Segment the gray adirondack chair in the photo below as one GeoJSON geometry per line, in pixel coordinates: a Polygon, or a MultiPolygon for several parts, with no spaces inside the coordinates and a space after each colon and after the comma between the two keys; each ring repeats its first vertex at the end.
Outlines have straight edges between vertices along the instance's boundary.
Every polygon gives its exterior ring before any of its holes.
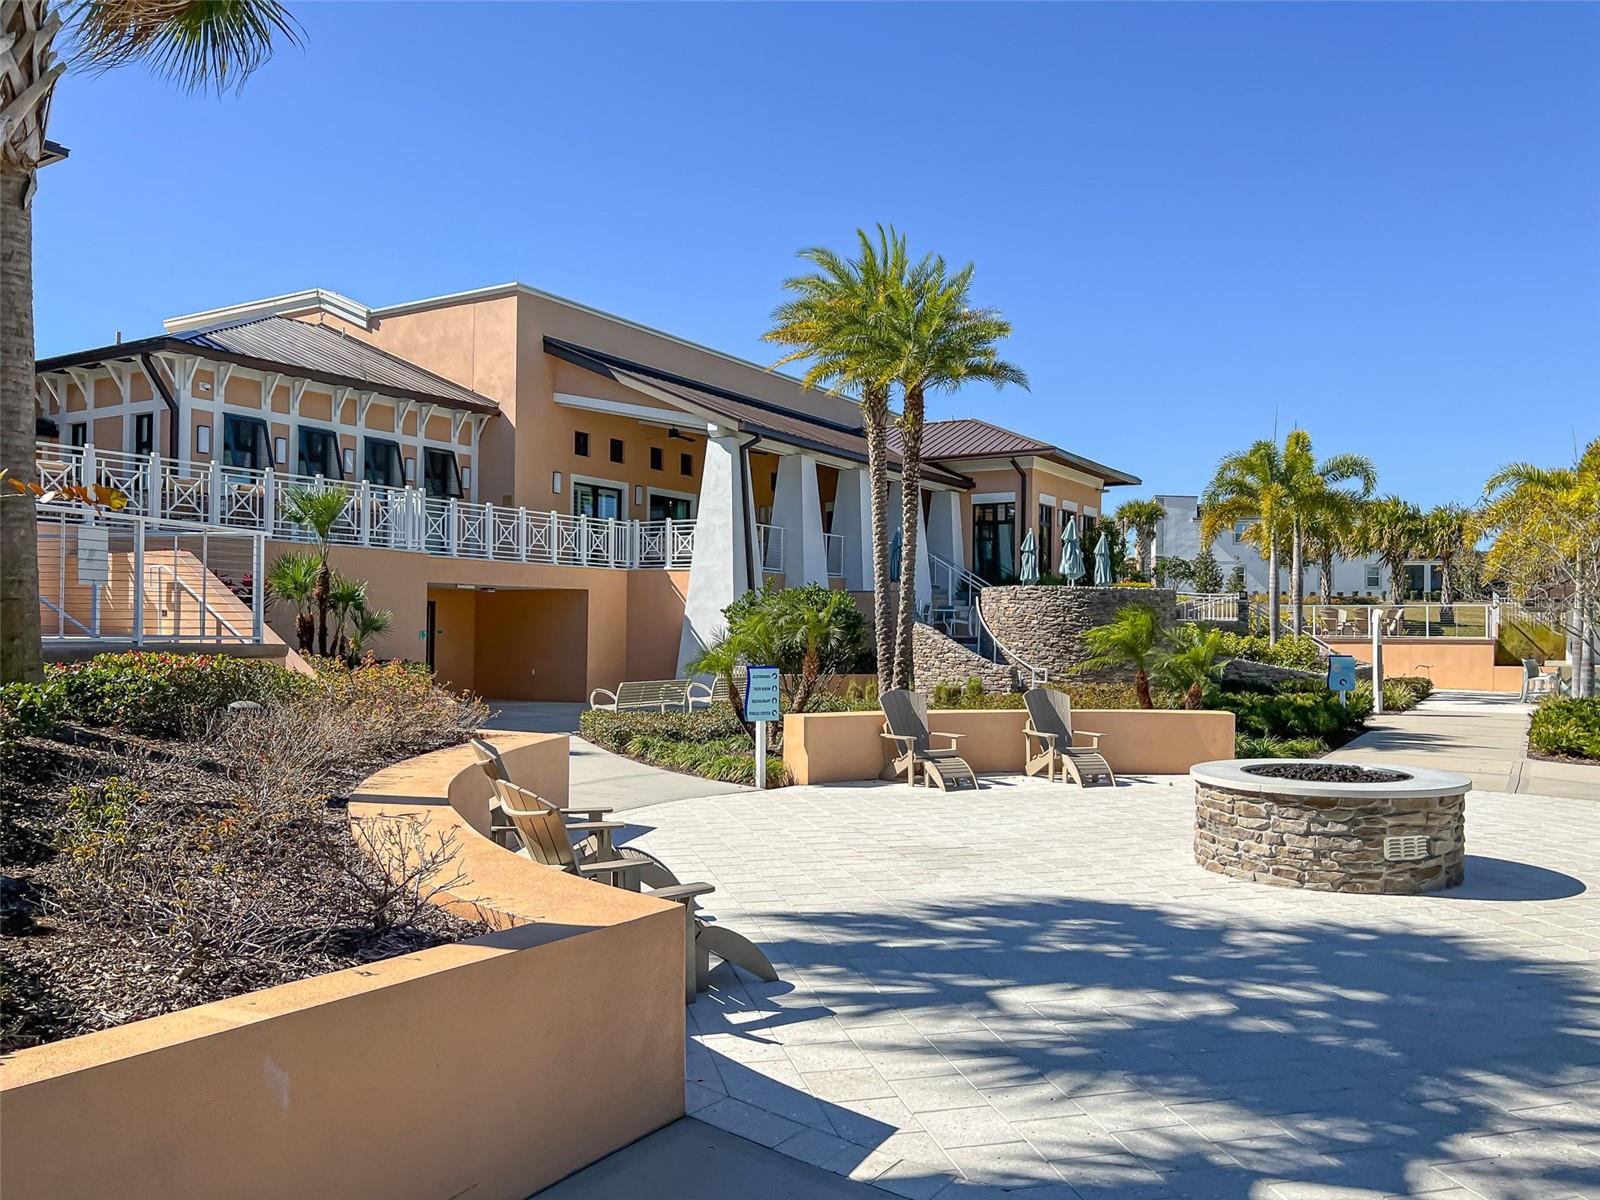
{"type": "MultiPolygon", "coordinates": [[[[712,885],[701,882],[649,889],[645,894],[682,904],[685,917],[685,1003],[693,1003],[698,993],[708,988],[711,955],[742,968],[765,982],[777,981],[777,972],[763,951],[747,938],[723,926],[705,923],[698,915],[698,898],[716,891],[712,885]]],[[[529,856],[535,861],[567,873],[636,891],[640,890],[638,873],[641,864],[637,860],[616,858],[585,863],[577,858],[557,810],[539,804],[526,808],[506,804],[506,812],[517,827],[529,856]]],[[[621,823],[606,823],[619,828],[621,823]]]]}
{"type": "Polygon", "coordinates": [[[575,851],[581,859],[589,860],[620,857],[639,861],[639,883],[649,887],[674,887],[679,881],[669,868],[647,852],[630,847],[613,847],[611,836],[612,825],[604,821],[613,809],[599,805],[555,807],[536,793],[513,784],[503,759],[494,746],[476,737],[470,743],[479,764],[491,781],[495,791],[490,805],[491,836],[497,843],[513,850],[520,844],[520,833],[505,813],[501,784],[514,788],[519,795],[512,802],[523,807],[536,803],[552,809],[566,821],[570,832],[576,834],[575,851]]]}
{"type": "Polygon", "coordinates": [[[965,783],[975,789],[979,786],[976,776],[969,764],[961,757],[957,744],[962,734],[930,733],[928,726],[928,704],[926,696],[903,689],[893,689],[880,695],[880,706],[885,716],[885,725],[881,736],[894,745],[894,756],[883,777],[893,779],[903,773],[908,784],[914,785],[919,768],[926,786],[936,785],[942,790],[965,783]],[[948,739],[950,746],[935,748],[930,745],[932,738],[948,739]]]}
{"type": "Polygon", "coordinates": [[[1080,788],[1101,785],[1116,787],[1114,772],[1098,748],[1100,733],[1073,728],[1070,698],[1065,693],[1049,688],[1032,688],[1023,697],[1029,716],[1024,728],[1026,773],[1032,776],[1043,772],[1052,783],[1059,772],[1063,782],[1069,772],[1080,788]],[[1073,744],[1075,733],[1093,740],[1093,747],[1078,747],[1073,744]]]}

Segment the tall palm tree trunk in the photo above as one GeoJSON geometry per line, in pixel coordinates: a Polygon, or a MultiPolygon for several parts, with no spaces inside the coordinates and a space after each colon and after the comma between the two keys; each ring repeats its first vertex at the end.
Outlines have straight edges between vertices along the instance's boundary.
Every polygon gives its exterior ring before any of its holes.
{"type": "Polygon", "coordinates": [[[864,392],[861,406],[867,447],[873,547],[874,634],[876,649],[878,684],[880,693],[892,688],[895,651],[895,634],[890,555],[888,444],[888,399],[886,390],[871,388],[864,392]]]}
{"type": "Polygon", "coordinates": [[[1452,571],[1452,555],[1443,555],[1441,559],[1441,606],[1452,606],[1454,599],[1454,591],[1452,571]]]}
{"type": "Polygon", "coordinates": [[[1279,591],[1280,573],[1278,548],[1274,539],[1269,553],[1268,564],[1268,629],[1269,643],[1275,644],[1281,634],[1281,623],[1279,607],[1279,591]]]}
{"type": "Polygon", "coordinates": [[[1323,549],[1319,563],[1319,585],[1320,603],[1325,607],[1331,606],[1333,602],[1333,593],[1334,556],[1331,549],[1323,549]]]}
{"type": "Polygon", "coordinates": [[[328,635],[329,595],[331,588],[331,569],[325,554],[320,563],[316,584],[313,596],[317,612],[317,654],[325,658],[330,652],[328,635]]]}
{"type": "MultiPolygon", "coordinates": [[[[11,477],[24,482],[34,479],[35,355],[32,274],[32,216],[29,198],[35,173],[0,153],[0,464],[11,477]]],[[[37,551],[37,523],[33,497],[6,487],[0,493],[0,683],[42,679],[37,551]]]]}
{"type": "Polygon", "coordinates": [[[1292,527],[1291,566],[1292,632],[1298,636],[1304,632],[1304,563],[1303,542],[1298,518],[1292,527]]]}
{"type": "Polygon", "coordinates": [[[924,403],[921,389],[913,387],[906,392],[902,417],[901,481],[902,499],[902,552],[898,602],[899,606],[893,679],[893,687],[910,688],[914,674],[914,628],[916,621],[916,571],[920,509],[920,449],[923,431],[924,403]]]}

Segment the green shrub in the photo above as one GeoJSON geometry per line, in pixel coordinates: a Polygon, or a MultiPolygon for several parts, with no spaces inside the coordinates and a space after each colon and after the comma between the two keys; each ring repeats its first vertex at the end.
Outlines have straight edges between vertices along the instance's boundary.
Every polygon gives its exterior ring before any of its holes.
{"type": "Polygon", "coordinates": [[[1283,635],[1274,646],[1264,635],[1242,635],[1228,631],[1223,631],[1223,658],[1232,658],[1307,671],[1321,671],[1325,669],[1316,640],[1307,635],[1283,635]]]}
{"type": "Polygon", "coordinates": [[[1342,741],[1359,729],[1371,710],[1370,687],[1364,700],[1359,689],[1343,707],[1335,695],[1324,690],[1283,690],[1268,695],[1253,691],[1225,691],[1216,696],[1213,702],[1217,709],[1235,712],[1238,733],[1273,738],[1314,738],[1326,741],[1342,741]]]}
{"type": "Polygon", "coordinates": [[[1389,683],[1399,683],[1404,685],[1416,694],[1416,703],[1428,698],[1434,691],[1434,683],[1425,676],[1391,676],[1386,679],[1386,688],[1389,683]]]}
{"type": "MultiPolygon", "coordinates": [[[[709,779],[751,785],[755,779],[754,747],[729,703],[718,703],[692,713],[617,713],[600,710],[585,711],[580,718],[580,732],[588,740],[608,750],[636,760],[709,779]]],[[[781,739],[769,745],[767,769],[769,787],[786,786],[791,780],[781,756],[781,739]]]]}
{"type": "Polygon", "coordinates": [[[115,726],[135,733],[172,738],[190,731],[236,700],[263,702],[290,695],[305,679],[272,662],[215,655],[130,652],[100,655],[86,662],[50,665],[46,680],[60,686],[64,698],[61,715],[90,725],[115,726]]]}
{"type": "Polygon", "coordinates": [[[1309,758],[1320,757],[1328,752],[1329,746],[1321,739],[1312,737],[1289,738],[1241,734],[1236,736],[1236,758],[1309,758]]]}
{"type": "Polygon", "coordinates": [[[64,819],[55,833],[55,846],[79,863],[100,859],[123,849],[128,844],[128,834],[136,806],[148,802],[149,794],[144,788],[124,776],[116,775],[88,784],[75,784],[67,789],[64,819]]]}
{"type": "Polygon", "coordinates": [[[66,692],[59,679],[48,678],[40,683],[13,683],[0,687],[0,741],[11,741],[26,734],[48,734],[68,716],[68,702],[66,692]]]}
{"type": "Polygon", "coordinates": [[[1529,738],[1530,746],[1539,753],[1600,761],[1600,698],[1587,699],[1550,697],[1540,702],[1533,713],[1529,738]]]}

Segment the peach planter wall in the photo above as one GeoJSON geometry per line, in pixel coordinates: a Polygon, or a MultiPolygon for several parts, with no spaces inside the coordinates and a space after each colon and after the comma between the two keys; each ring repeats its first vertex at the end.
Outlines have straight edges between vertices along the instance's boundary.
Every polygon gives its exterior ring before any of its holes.
{"type": "MultiPolygon", "coordinates": [[[[115,1196],[130,1200],[337,1196],[383,1200],[517,1200],[682,1115],[683,927],[680,907],[566,876],[508,853],[472,831],[486,822],[487,788],[468,751],[458,748],[412,760],[367,779],[350,806],[353,819],[398,811],[421,813],[435,830],[457,830],[468,883],[456,889],[452,908],[478,904],[499,933],[278,987],[9,1055],[0,1067],[0,1194],[17,1200],[115,1196]]],[[[552,797],[566,797],[566,737],[545,735],[495,735],[515,776],[552,797]]]]}
{"type": "MultiPolygon", "coordinates": [[[[1140,774],[1183,774],[1195,763],[1234,757],[1234,715],[1227,712],[1158,710],[1080,710],[1074,713],[1074,726],[1103,733],[1100,745],[1115,771],[1140,774]]],[[[880,736],[883,720],[881,712],[787,714],[784,725],[784,761],[798,785],[878,778],[887,760],[886,743],[880,736]]],[[[960,749],[975,771],[994,773],[1023,771],[1025,710],[934,710],[929,717],[930,730],[963,734],[960,749]]]]}
{"type": "MultiPolygon", "coordinates": [[[[1384,673],[1386,677],[1405,675],[1429,676],[1437,688],[1508,692],[1520,692],[1524,673],[1521,666],[1497,666],[1494,660],[1495,644],[1492,640],[1456,638],[1411,639],[1396,638],[1383,641],[1384,673]]],[[[1353,655],[1360,663],[1371,664],[1371,639],[1330,639],[1329,644],[1335,653],[1353,655]]]]}

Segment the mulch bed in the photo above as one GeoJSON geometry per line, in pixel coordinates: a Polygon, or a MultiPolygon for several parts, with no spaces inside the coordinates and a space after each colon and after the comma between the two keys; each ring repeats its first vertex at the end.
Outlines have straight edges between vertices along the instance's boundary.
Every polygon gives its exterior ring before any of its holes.
{"type": "Polygon", "coordinates": [[[382,873],[351,840],[345,809],[348,792],[363,778],[386,764],[458,741],[440,736],[380,761],[343,762],[326,776],[323,794],[263,818],[229,797],[224,768],[192,742],[155,740],[68,726],[51,738],[25,737],[0,749],[0,815],[5,831],[0,897],[0,1052],[23,1048],[482,934],[486,928],[430,906],[398,915],[374,901],[382,873]],[[136,800],[108,858],[96,835],[73,841],[62,832],[74,828],[72,805],[107,796],[105,779],[128,774],[136,766],[136,800]]]}
{"type": "Polygon", "coordinates": [[[1362,767],[1358,765],[1321,762],[1291,762],[1289,763],[1255,765],[1242,768],[1246,773],[1267,777],[1309,782],[1368,784],[1383,784],[1403,781],[1412,778],[1408,774],[1396,771],[1362,767]]]}

